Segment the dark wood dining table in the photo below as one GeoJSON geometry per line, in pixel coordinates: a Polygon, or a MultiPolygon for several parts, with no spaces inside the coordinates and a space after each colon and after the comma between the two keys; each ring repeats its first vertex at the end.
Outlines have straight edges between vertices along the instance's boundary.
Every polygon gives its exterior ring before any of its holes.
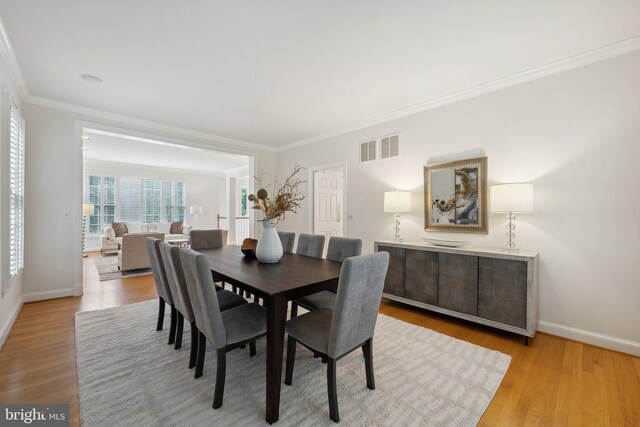
{"type": "Polygon", "coordinates": [[[198,250],[208,258],[210,266],[216,280],[222,280],[263,299],[267,308],[266,415],[266,421],[272,423],[278,421],[281,387],[284,340],[288,301],[324,290],[333,290],[337,288],[342,263],[301,255],[286,253],[278,263],[270,264],[261,263],[254,258],[245,257],[238,246],[226,246],[221,248],[198,250]]]}

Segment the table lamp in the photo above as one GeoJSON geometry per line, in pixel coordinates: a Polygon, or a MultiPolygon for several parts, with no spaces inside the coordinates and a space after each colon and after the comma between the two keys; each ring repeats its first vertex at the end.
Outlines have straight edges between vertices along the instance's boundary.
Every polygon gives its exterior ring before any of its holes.
{"type": "Polygon", "coordinates": [[[384,193],[384,213],[394,213],[395,227],[395,233],[394,237],[396,241],[401,241],[400,236],[400,213],[411,212],[411,192],[405,191],[389,191],[384,193]]]}
{"type": "Polygon", "coordinates": [[[196,205],[191,205],[190,208],[190,214],[194,214],[195,216],[195,229],[198,229],[198,215],[203,213],[203,211],[202,206],[196,205]]]}
{"type": "Polygon", "coordinates": [[[491,211],[495,213],[506,213],[507,224],[506,225],[506,249],[511,252],[516,251],[515,238],[515,213],[529,213],[533,211],[533,185],[530,183],[506,183],[491,186],[491,211]]]}

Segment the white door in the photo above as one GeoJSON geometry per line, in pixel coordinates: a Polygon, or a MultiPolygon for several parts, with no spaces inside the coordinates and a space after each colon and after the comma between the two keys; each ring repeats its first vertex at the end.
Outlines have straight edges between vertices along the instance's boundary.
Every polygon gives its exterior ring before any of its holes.
{"type": "Polygon", "coordinates": [[[333,170],[315,171],[313,176],[314,194],[314,234],[321,234],[326,236],[326,244],[330,237],[336,236],[343,237],[343,169],[331,169],[333,170]]]}

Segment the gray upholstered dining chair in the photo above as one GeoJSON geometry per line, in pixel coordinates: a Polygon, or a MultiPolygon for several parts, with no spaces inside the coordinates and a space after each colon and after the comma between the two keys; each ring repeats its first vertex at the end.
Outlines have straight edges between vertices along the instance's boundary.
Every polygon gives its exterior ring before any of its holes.
{"type": "Polygon", "coordinates": [[[293,232],[287,232],[279,231],[277,232],[281,241],[283,249],[284,252],[288,253],[292,253],[293,251],[294,244],[295,238],[295,233],[293,232]]]}
{"type": "Polygon", "coordinates": [[[372,348],[374,331],[390,255],[386,252],[378,252],[373,254],[349,258],[344,261],[341,271],[334,310],[323,308],[318,309],[289,320],[285,326],[288,334],[285,384],[291,385],[293,374],[297,341],[327,359],[327,381],[330,418],[339,423],[339,416],[336,381],[336,361],[360,347],[363,349],[367,386],[371,390],[375,389],[372,348]]]}
{"type": "MultiPolygon", "coordinates": [[[[165,268],[168,282],[174,296],[174,302],[177,312],[177,319],[175,345],[175,349],[180,349],[182,345],[184,322],[185,318],[190,323],[191,329],[191,346],[189,364],[190,369],[195,366],[197,354],[197,350],[198,330],[195,321],[195,317],[189,294],[182,264],[180,260],[179,252],[179,248],[166,242],[160,242],[160,251],[165,268]]],[[[240,296],[230,291],[220,290],[218,297],[221,311],[240,305],[245,304],[246,300],[240,296]]]]}
{"type": "Polygon", "coordinates": [[[301,233],[299,236],[297,245],[296,250],[296,254],[314,257],[321,258],[323,253],[325,240],[325,236],[321,235],[315,235],[311,234],[301,233]]]}
{"type": "MultiPolygon", "coordinates": [[[[327,259],[334,261],[342,262],[347,258],[361,255],[362,247],[362,239],[338,237],[331,237],[328,244],[327,259]]],[[[336,293],[332,291],[323,291],[297,299],[292,302],[291,317],[296,317],[298,305],[308,310],[314,310],[320,308],[329,308],[333,309],[335,302],[336,293]]]]}
{"type": "Polygon", "coordinates": [[[248,303],[224,311],[220,309],[208,261],[205,256],[189,249],[183,249],[180,254],[193,279],[192,285],[189,289],[189,293],[193,306],[199,308],[194,312],[199,330],[199,345],[196,372],[202,373],[207,339],[211,342],[216,350],[217,360],[216,379],[213,404],[214,409],[222,407],[226,372],[226,352],[247,344],[250,344],[250,355],[254,356],[256,352],[255,340],[266,335],[267,312],[265,308],[255,303],[248,303]],[[191,292],[194,286],[196,293],[191,292]]]}
{"type": "Polygon", "coordinates": [[[165,269],[160,254],[160,246],[161,240],[156,238],[146,237],[145,243],[148,254],[156,288],[159,298],[159,309],[156,330],[161,331],[163,329],[165,310],[165,304],[169,304],[171,308],[171,321],[169,335],[168,344],[173,344],[175,339],[175,333],[177,317],[177,313],[175,308],[173,295],[168,283],[165,269]]]}
{"type": "Polygon", "coordinates": [[[216,229],[211,230],[192,230],[190,233],[190,245],[191,249],[196,250],[215,248],[226,246],[227,242],[228,230],[216,229]]]}

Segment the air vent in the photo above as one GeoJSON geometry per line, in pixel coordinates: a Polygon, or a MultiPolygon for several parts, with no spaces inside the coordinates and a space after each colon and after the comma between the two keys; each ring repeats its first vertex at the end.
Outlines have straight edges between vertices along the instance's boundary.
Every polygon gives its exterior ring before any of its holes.
{"type": "Polygon", "coordinates": [[[364,162],[376,160],[376,140],[365,141],[367,142],[362,142],[360,146],[360,162],[364,162]]]}
{"type": "Polygon", "coordinates": [[[381,138],[381,151],[380,158],[383,159],[391,158],[399,156],[399,135],[395,134],[397,135],[393,135],[381,138]]]}

